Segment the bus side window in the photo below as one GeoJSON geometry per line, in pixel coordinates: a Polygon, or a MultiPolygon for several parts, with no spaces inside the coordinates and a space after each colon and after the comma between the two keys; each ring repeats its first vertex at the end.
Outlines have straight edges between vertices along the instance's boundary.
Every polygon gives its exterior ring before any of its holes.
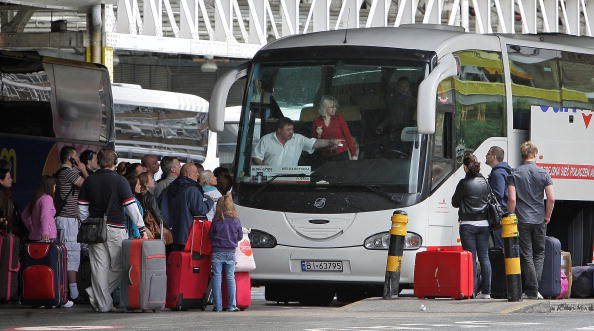
{"type": "Polygon", "coordinates": [[[438,112],[436,115],[436,132],[434,135],[433,151],[431,165],[431,190],[435,189],[453,170],[452,146],[452,113],[448,112],[438,112]]]}
{"type": "Polygon", "coordinates": [[[510,67],[512,84],[513,102],[513,129],[530,130],[530,110],[533,105],[549,106],[558,107],[561,103],[561,87],[558,61],[560,57],[560,51],[554,50],[536,48],[514,45],[508,45],[508,51],[510,62],[510,67]]]}
{"type": "Polygon", "coordinates": [[[447,79],[439,84],[438,88],[437,99],[436,129],[434,135],[432,156],[431,163],[431,190],[433,190],[451,174],[454,168],[453,145],[454,141],[453,128],[454,95],[452,92],[452,79],[447,79]]]}

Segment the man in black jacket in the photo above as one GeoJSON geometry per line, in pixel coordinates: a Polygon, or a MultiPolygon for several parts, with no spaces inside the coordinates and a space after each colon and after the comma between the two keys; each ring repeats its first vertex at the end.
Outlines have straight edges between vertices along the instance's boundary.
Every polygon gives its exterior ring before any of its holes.
{"type": "MultiPolygon", "coordinates": [[[[499,203],[504,211],[507,211],[507,196],[506,179],[509,174],[511,174],[512,169],[507,162],[504,162],[504,150],[500,147],[495,146],[491,147],[486,155],[486,164],[492,167],[488,180],[490,186],[499,203]]],[[[493,231],[494,241],[494,245],[497,247],[503,248],[503,240],[501,236],[501,228],[493,231]]]]}

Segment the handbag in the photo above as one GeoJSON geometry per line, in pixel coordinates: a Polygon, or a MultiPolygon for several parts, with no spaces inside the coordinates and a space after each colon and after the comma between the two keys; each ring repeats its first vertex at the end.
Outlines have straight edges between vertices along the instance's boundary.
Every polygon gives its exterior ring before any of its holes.
{"type": "Polygon", "coordinates": [[[255,261],[248,234],[249,234],[250,230],[242,227],[243,234],[243,238],[239,242],[235,252],[236,267],[235,270],[237,272],[249,272],[256,269],[255,261]]]}
{"type": "Polygon", "coordinates": [[[77,237],[77,242],[87,244],[92,244],[105,243],[107,240],[107,216],[100,218],[88,218],[81,222],[81,223],[77,237]]]}
{"type": "Polygon", "coordinates": [[[171,231],[167,228],[160,225],[158,221],[154,218],[153,214],[149,210],[145,210],[145,217],[144,221],[145,225],[145,231],[147,234],[148,239],[163,239],[165,246],[169,245],[173,243],[173,237],[171,231]]]}
{"type": "Polygon", "coordinates": [[[504,214],[504,212],[495,195],[493,192],[491,187],[487,184],[489,188],[487,208],[486,212],[490,230],[495,230],[501,227],[501,220],[504,214]]]}

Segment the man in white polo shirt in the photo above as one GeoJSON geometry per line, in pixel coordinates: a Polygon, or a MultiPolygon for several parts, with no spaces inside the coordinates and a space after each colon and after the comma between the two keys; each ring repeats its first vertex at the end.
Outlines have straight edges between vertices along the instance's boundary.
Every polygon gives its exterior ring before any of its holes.
{"type": "Polygon", "coordinates": [[[256,146],[253,155],[253,162],[258,165],[281,166],[297,166],[302,150],[312,154],[316,149],[331,146],[339,145],[343,143],[344,139],[324,139],[308,138],[300,134],[294,134],[294,122],[285,116],[277,122],[277,130],[262,137],[256,146]]]}

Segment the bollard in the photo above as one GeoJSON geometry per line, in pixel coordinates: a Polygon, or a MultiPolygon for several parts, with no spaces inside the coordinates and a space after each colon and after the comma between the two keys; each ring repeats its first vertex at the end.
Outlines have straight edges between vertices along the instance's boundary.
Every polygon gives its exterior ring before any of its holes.
{"type": "Polygon", "coordinates": [[[404,249],[405,237],[407,233],[406,227],[408,222],[408,217],[407,213],[401,210],[396,210],[391,217],[391,222],[390,239],[388,253],[384,286],[383,299],[391,299],[398,294],[400,278],[402,257],[404,249]]]}
{"type": "Polygon", "coordinates": [[[517,223],[518,224],[516,215],[512,213],[505,213],[501,221],[502,227],[502,235],[504,243],[505,267],[508,302],[514,302],[521,301],[522,291],[522,285],[521,270],[518,231],[517,223]]]}

